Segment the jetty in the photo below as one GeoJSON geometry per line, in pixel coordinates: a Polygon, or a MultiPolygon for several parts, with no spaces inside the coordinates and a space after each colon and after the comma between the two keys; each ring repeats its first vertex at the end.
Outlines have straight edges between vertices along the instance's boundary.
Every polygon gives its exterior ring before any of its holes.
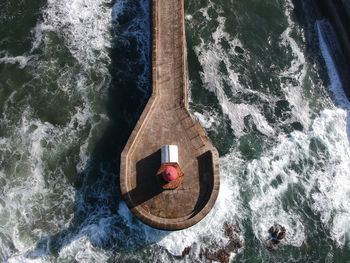
{"type": "Polygon", "coordinates": [[[346,0],[311,0],[316,12],[317,19],[320,20],[328,19],[334,30],[327,28],[323,30],[323,35],[331,55],[335,63],[336,68],[344,90],[350,100],[350,27],[350,1],[346,0]]]}
{"type": "Polygon", "coordinates": [[[151,227],[163,230],[178,230],[190,227],[198,222],[206,216],[214,205],[218,195],[220,182],[219,173],[219,157],[217,149],[213,146],[198,122],[193,120],[187,109],[186,64],[186,46],[184,20],[184,0],[152,0],[152,94],[121,155],[120,180],[121,191],[126,204],[134,215],[143,222],[151,227]],[[162,187],[159,177],[162,155],[161,150],[164,145],[175,145],[178,150],[178,162],[175,168],[181,169],[181,181],[176,185],[175,189],[162,187]]]}

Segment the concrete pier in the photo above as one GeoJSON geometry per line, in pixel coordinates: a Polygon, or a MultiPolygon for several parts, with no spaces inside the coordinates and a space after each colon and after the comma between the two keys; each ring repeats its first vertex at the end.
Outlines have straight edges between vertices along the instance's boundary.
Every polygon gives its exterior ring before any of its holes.
{"type": "Polygon", "coordinates": [[[318,10],[319,16],[324,16],[330,19],[331,22],[334,27],[348,61],[350,61],[350,0],[313,0],[314,5],[318,10]]]}
{"type": "Polygon", "coordinates": [[[178,230],[192,226],[202,219],[211,209],[214,205],[219,191],[219,158],[218,153],[198,123],[193,120],[186,108],[187,104],[186,89],[186,55],[184,21],[184,0],[152,0],[152,94],[121,155],[121,163],[120,186],[125,201],[133,214],[145,223],[155,228],[166,230],[178,230]],[[161,145],[177,145],[179,153],[179,164],[184,174],[183,182],[176,190],[162,190],[155,176],[161,164],[161,145]]]}
{"type": "Polygon", "coordinates": [[[336,37],[334,33],[334,35],[339,41],[341,48],[341,52],[337,52],[337,43],[334,43],[332,34],[325,37],[327,44],[331,51],[332,57],[335,62],[337,70],[343,86],[343,88],[349,99],[350,99],[350,0],[312,0],[313,5],[315,8],[318,19],[322,19],[327,18],[331,23],[335,31],[336,37]]]}

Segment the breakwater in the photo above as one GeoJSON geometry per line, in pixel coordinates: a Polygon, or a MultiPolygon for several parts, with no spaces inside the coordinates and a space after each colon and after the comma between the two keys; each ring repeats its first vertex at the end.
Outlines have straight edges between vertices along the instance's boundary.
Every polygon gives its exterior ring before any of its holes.
{"type": "Polygon", "coordinates": [[[337,0],[333,1],[329,0],[321,0],[319,1],[314,1],[315,6],[317,6],[319,15],[329,18],[333,25],[343,48],[344,52],[347,57],[348,61],[350,61],[350,2],[346,0],[337,0]]]}
{"type": "Polygon", "coordinates": [[[120,182],[122,194],[128,206],[135,215],[145,223],[153,227],[166,230],[176,230],[189,227],[201,220],[213,207],[219,191],[219,159],[218,153],[198,123],[193,120],[186,108],[187,104],[186,71],[186,55],[184,21],[184,0],[152,0],[152,94],[145,108],[126,145],[121,157],[121,169],[120,182]],[[178,145],[179,151],[179,164],[185,175],[182,184],[175,190],[162,192],[155,176],[160,166],[160,149],[162,145],[172,145],[178,145]]]}
{"type": "Polygon", "coordinates": [[[333,27],[337,37],[333,37],[335,36],[331,29],[325,29],[330,33],[325,33],[325,40],[335,62],[344,90],[347,94],[348,97],[350,97],[350,69],[349,71],[350,63],[350,2],[346,0],[337,0],[333,1],[329,0],[324,0],[316,1],[314,0],[313,3],[315,7],[318,18],[321,19],[327,18],[331,23],[333,27]],[[340,49],[334,41],[335,38],[339,39],[340,49]]]}

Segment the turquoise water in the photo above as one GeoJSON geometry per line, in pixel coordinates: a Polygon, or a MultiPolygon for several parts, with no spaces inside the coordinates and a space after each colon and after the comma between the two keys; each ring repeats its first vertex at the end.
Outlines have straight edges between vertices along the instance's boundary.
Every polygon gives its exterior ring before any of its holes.
{"type": "Polygon", "coordinates": [[[184,262],[206,262],[200,251],[208,249],[214,252],[227,243],[223,227],[225,222],[238,225],[245,246],[231,255],[231,262],[350,262],[350,204],[349,103],[344,94],[323,37],[327,32],[327,21],[317,21],[308,1],[291,0],[205,1],[189,1],[185,3],[189,93],[189,108],[193,117],[199,121],[220,153],[221,188],[217,202],[210,214],[198,224],[183,231],[167,232],[151,229],[134,218],[122,200],[119,188],[119,161],[120,153],[150,94],[150,0],[130,0],[110,1],[104,0],[16,1],[4,0],[0,4],[0,108],[0,260],[7,262],[176,262],[186,246],[192,246],[190,254],[184,258],[184,262]],[[276,251],[270,252],[265,247],[269,227],[276,222],[285,226],[288,234],[276,251]]]}

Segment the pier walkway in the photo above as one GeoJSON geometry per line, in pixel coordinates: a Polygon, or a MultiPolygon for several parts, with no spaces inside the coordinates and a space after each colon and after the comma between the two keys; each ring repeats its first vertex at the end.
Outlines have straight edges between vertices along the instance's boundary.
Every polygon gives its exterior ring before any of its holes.
{"type": "Polygon", "coordinates": [[[184,0],[152,0],[152,94],[122,153],[120,183],[122,193],[125,200],[132,213],[145,223],[155,228],[167,230],[176,230],[190,227],[202,219],[212,208],[216,200],[219,189],[219,157],[217,152],[198,123],[193,120],[186,108],[187,104],[186,89],[186,55],[184,21],[184,0]],[[178,189],[162,191],[155,176],[161,164],[161,145],[178,145],[179,153],[179,164],[184,173],[184,178],[178,189]]]}

